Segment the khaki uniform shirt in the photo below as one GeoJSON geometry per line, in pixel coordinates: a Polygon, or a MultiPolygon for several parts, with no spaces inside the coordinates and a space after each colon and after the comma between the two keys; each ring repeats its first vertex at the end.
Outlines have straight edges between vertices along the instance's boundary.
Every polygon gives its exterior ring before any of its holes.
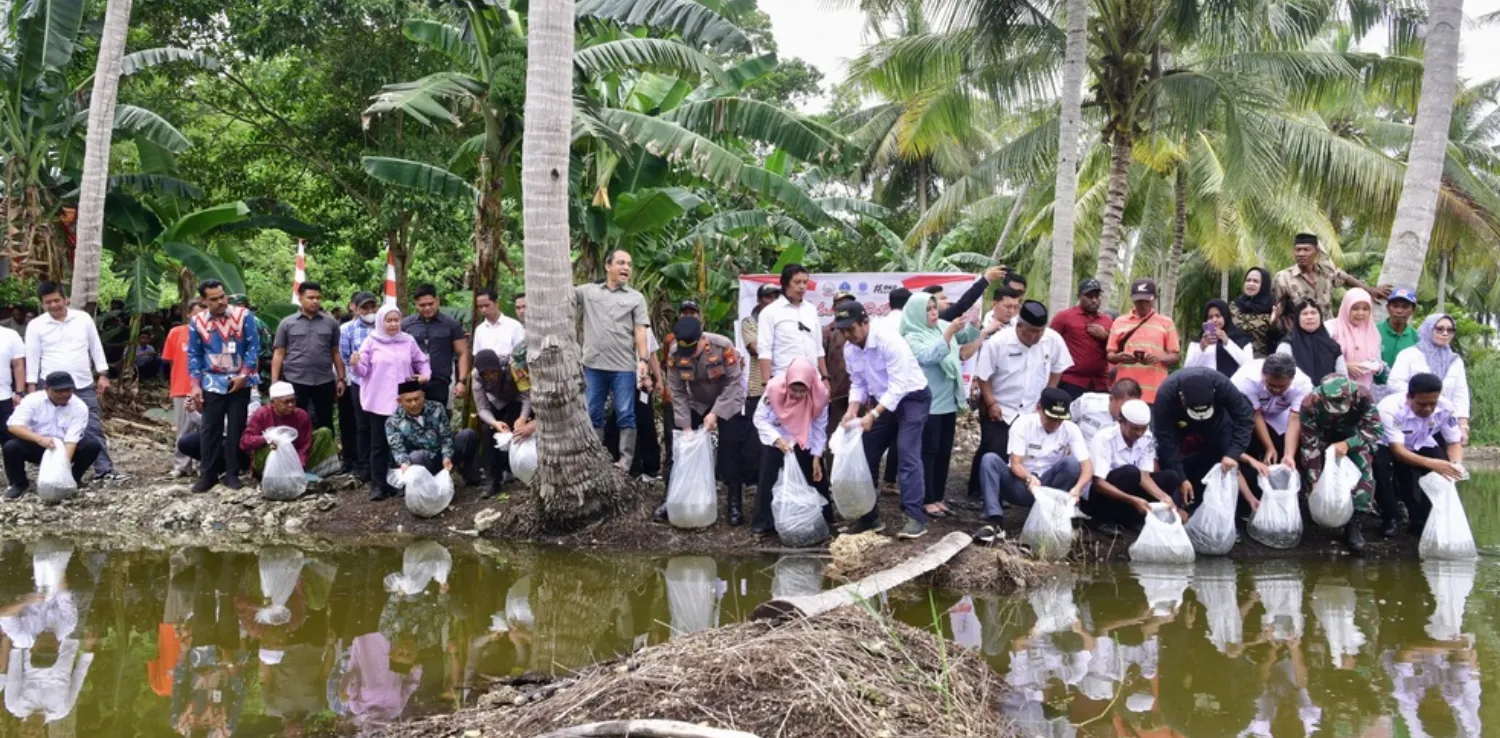
{"type": "MultiPolygon", "coordinates": [[[[1277,272],[1272,281],[1273,294],[1278,302],[1284,301],[1293,305],[1310,298],[1316,302],[1326,319],[1331,317],[1332,299],[1334,285],[1347,286],[1352,280],[1349,274],[1321,260],[1316,263],[1311,282],[1304,278],[1296,264],[1286,269],[1277,272]]],[[[1295,315],[1291,318],[1295,323],[1295,315]]]]}
{"type": "Polygon", "coordinates": [[[677,429],[692,429],[691,414],[695,411],[702,415],[711,412],[721,420],[728,420],[744,412],[746,390],[742,380],[745,360],[735,349],[732,340],[716,334],[704,333],[700,343],[701,348],[694,356],[682,357],[673,352],[668,355],[664,370],[667,384],[674,399],[672,405],[677,429]]]}

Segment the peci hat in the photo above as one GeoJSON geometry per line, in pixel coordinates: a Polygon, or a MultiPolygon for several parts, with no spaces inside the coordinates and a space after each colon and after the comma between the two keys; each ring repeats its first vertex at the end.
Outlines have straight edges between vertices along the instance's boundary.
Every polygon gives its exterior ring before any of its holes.
{"type": "Polygon", "coordinates": [[[1308,244],[1316,246],[1319,246],[1319,240],[1316,235],[1308,233],[1299,233],[1294,236],[1294,245],[1308,244]]]}
{"type": "Polygon", "coordinates": [[[1048,387],[1042,391],[1039,407],[1043,415],[1054,420],[1071,420],[1070,405],[1070,399],[1067,393],[1061,389],[1048,387]]]}
{"type": "Polygon", "coordinates": [[[1179,399],[1189,418],[1198,421],[1207,420],[1213,417],[1214,412],[1215,394],[1213,381],[1205,376],[1190,376],[1185,379],[1179,392],[1179,399]]]}
{"type": "Polygon", "coordinates": [[[1042,303],[1033,300],[1029,300],[1022,304],[1019,313],[1019,319],[1026,324],[1037,327],[1043,327],[1047,326],[1048,314],[1047,308],[1042,303]]]}
{"type": "Polygon", "coordinates": [[[1151,299],[1155,299],[1157,295],[1157,287],[1153,279],[1139,279],[1132,282],[1131,292],[1133,300],[1151,299]]]}
{"type": "Polygon", "coordinates": [[[834,319],[834,324],[837,329],[845,329],[868,320],[868,315],[863,305],[856,301],[850,301],[841,305],[835,310],[834,319]]]}
{"type": "Polygon", "coordinates": [[[679,319],[675,324],[673,334],[676,344],[676,353],[680,356],[691,356],[696,353],[703,334],[702,323],[697,317],[686,316],[679,319]]]}
{"type": "Polygon", "coordinates": [[[417,381],[403,381],[398,386],[398,395],[403,395],[415,392],[425,392],[425,387],[424,383],[417,381]]]}
{"type": "Polygon", "coordinates": [[[1151,420],[1151,410],[1149,405],[1143,401],[1138,399],[1127,400],[1122,406],[1121,414],[1125,421],[1134,425],[1149,425],[1151,420]]]}
{"type": "Polygon", "coordinates": [[[55,371],[47,375],[44,381],[45,389],[54,390],[74,390],[76,387],[73,377],[69,373],[62,371],[55,371]]]}

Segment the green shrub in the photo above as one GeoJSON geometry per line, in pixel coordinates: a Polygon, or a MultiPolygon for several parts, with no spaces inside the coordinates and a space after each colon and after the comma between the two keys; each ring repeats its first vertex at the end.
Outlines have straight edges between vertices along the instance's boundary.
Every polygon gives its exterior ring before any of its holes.
{"type": "Polygon", "coordinates": [[[1471,431],[1471,445],[1500,445],[1500,351],[1487,348],[1469,351],[1466,364],[1472,402],[1470,423],[1471,431]]]}

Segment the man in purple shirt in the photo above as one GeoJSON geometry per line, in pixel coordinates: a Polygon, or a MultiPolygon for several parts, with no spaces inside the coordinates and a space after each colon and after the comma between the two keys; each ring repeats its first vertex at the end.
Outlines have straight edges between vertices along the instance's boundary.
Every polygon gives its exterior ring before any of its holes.
{"type": "Polygon", "coordinates": [[[1388,538],[1396,535],[1398,524],[1396,505],[1398,499],[1406,504],[1410,517],[1410,533],[1420,534],[1432,507],[1430,501],[1420,488],[1418,479],[1432,471],[1457,482],[1467,476],[1462,466],[1463,456],[1462,435],[1452,405],[1441,396],[1442,380],[1434,374],[1420,373],[1411,378],[1405,395],[1395,394],[1385,397],[1377,406],[1385,434],[1375,454],[1377,503],[1382,515],[1381,535],[1388,538]]]}

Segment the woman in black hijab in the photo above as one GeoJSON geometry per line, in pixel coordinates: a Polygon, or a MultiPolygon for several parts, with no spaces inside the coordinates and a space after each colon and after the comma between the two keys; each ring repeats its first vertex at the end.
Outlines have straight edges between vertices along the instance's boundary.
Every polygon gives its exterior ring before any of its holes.
{"type": "Polygon", "coordinates": [[[1226,377],[1232,377],[1241,366],[1254,360],[1254,356],[1251,347],[1252,337],[1236,325],[1231,315],[1230,307],[1223,299],[1212,299],[1207,302],[1203,316],[1203,333],[1189,346],[1184,367],[1198,366],[1215,369],[1226,377]]]}
{"type": "Polygon", "coordinates": [[[1271,285],[1272,275],[1263,267],[1255,267],[1246,272],[1242,294],[1235,298],[1230,310],[1233,323],[1251,337],[1253,353],[1257,357],[1263,357],[1271,353],[1278,342],[1278,338],[1275,322],[1276,305],[1271,285]]]}
{"type": "Polygon", "coordinates": [[[1285,341],[1278,346],[1277,353],[1292,355],[1298,368],[1310,378],[1315,385],[1320,384],[1331,374],[1347,377],[1348,373],[1342,348],[1327,330],[1321,310],[1315,301],[1307,299],[1296,304],[1290,317],[1293,322],[1285,341]]]}

